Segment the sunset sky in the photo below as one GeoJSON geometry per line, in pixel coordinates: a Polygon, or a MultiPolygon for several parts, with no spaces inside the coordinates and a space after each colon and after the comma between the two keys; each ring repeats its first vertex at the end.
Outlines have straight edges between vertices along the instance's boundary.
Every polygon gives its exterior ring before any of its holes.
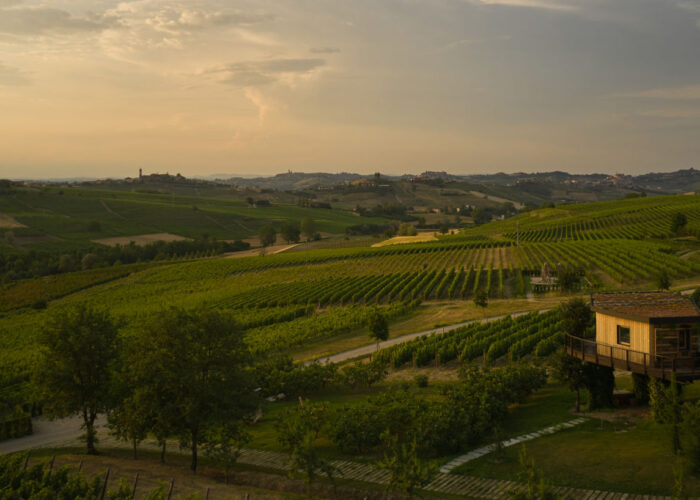
{"type": "Polygon", "coordinates": [[[219,173],[252,175],[294,171],[417,173],[426,170],[473,173],[553,170],[640,173],[700,167],[700,0],[337,0],[65,1],[0,0],[0,178],[134,176],[139,169],[195,176],[219,173]]]}

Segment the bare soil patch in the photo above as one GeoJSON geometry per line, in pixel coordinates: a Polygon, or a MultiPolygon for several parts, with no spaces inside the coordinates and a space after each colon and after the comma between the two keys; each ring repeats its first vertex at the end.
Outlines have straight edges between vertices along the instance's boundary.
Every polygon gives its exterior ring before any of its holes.
{"type": "Polygon", "coordinates": [[[300,244],[292,244],[290,245],[286,244],[284,245],[277,245],[271,246],[264,248],[255,248],[248,250],[244,250],[236,252],[232,252],[225,254],[225,257],[230,258],[237,258],[255,256],[265,255],[269,255],[281,253],[295,247],[300,244]]]}
{"type": "Polygon", "coordinates": [[[153,233],[151,234],[147,234],[119,237],[112,237],[93,240],[91,241],[108,246],[125,245],[129,245],[132,241],[137,245],[145,245],[159,241],[163,241],[167,242],[187,240],[188,238],[174,234],[168,233],[153,233]]]}
{"type": "Polygon", "coordinates": [[[21,228],[26,227],[25,225],[20,223],[13,218],[6,214],[0,213],[0,229],[4,229],[21,228]]]}

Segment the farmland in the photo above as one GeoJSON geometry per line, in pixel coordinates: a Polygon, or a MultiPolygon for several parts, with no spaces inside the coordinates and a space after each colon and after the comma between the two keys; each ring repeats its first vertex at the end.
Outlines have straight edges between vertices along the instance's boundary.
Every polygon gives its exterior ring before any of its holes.
{"type": "MultiPolygon", "coordinates": [[[[663,272],[673,281],[687,282],[700,277],[697,236],[700,229],[700,200],[694,196],[670,196],[543,208],[426,241],[396,245],[372,246],[376,239],[370,238],[338,248],[302,243],[289,252],[231,259],[204,252],[174,258],[114,265],[12,282],[0,287],[0,400],[9,405],[34,401],[30,378],[38,355],[37,340],[45,322],[58,311],[83,303],[107,309],[119,321],[124,339],[132,337],[155,314],[172,307],[230,311],[245,331],[244,338],[254,356],[273,359],[281,355],[307,360],[371,342],[364,325],[377,308],[393,325],[423,324],[421,318],[447,306],[472,310],[461,321],[507,312],[549,308],[559,300],[581,291],[650,288],[663,272]],[[565,269],[576,269],[581,282],[571,291],[552,289],[541,295],[529,281],[546,265],[555,275],[565,269]],[[682,212],[688,219],[681,231],[672,231],[672,217],[682,212]],[[488,302],[481,308],[474,306],[473,299],[482,293],[488,302]]],[[[498,366],[523,360],[545,364],[561,344],[563,335],[558,311],[552,310],[472,323],[441,334],[417,338],[382,350],[372,356],[372,364],[387,365],[394,373],[485,365],[498,366]]],[[[100,221],[103,235],[136,232],[136,227],[108,218],[100,221]]],[[[162,226],[142,229],[196,236],[193,228],[162,226]]],[[[64,243],[90,235],[66,230],[52,233],[64,243]]],[[[12,215],[35,231],[38,216],[12,215]]],[[[187,214],[213,210],[219,203],[212,201],[187,214]]],[[[78,196],[67,191],[62,195],[49,193],[42,196],[78,196]]],[[[341,224],[345,215],[324,224],[341,224]]],[[[197,226],[195,218],[181,224],[197,226]]],[[[103,206],[98,195],[94,206],[103,206]]]]}

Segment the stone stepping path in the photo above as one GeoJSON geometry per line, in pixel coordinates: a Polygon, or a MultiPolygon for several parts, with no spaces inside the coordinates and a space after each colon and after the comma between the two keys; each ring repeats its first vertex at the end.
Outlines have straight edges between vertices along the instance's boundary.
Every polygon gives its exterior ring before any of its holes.
{"type": "MultiPolygon", "coordinates": [[[[493,479],[449,474],[441,472],[435,475],[435,479],[423,489],[431,492],[485,499],[504,500],[509,499],[509,491],[523,485],[515,481],[493,479]]],[[[388,484],[389,472],[369,464],[347,461],[336,460],[331,463],[338,471],[335,477],[384,485],[388,484]]],[[[564,487],[552,487],[553,492],[570,500],[673,500],[667,496],[637,495],[624,493],[564,487]]],[[[289,470],[287,455],[278,452],[244,449],[238,459],[240,463],[279,470],[289,470]]],[[[549,428],[539,431],[540,435],[555,432],[560,429],[577,425],[581,419],[576,419],[577,423],[567,422],[558,426],[551,426],[557,430],[546,432],[549,428]]]]}
{"type": "MultiPolygon", "coordinates": [[[[573,420],[563,423],[548,427],[532,433],[518,436],[502,442],[502,447],[509,447],[546,435],[552,434],[564,429],[573,427],[582,423],[587,419],[583,418],[578,418],[573,420]]],[[[497,445],[493,442],[492,444],[479,448],[473,450],[452,460],[440,468],[440,472],[447,474],[455,468],[465,463],[476,459],[495,451],[497,445]]]]}

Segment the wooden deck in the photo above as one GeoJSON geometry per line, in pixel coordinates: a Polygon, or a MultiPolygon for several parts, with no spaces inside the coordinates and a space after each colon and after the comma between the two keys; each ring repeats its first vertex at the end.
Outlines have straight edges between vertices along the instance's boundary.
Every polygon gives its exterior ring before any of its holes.
{"type": "Polygon", "coordinates": [[[566,349],[570,355],[584,361],[610,367],[619,370],[648,375],[659,379],[670,380],[671,374],[675,372],[678,381],[688,381],[700,379],[700,356],[680,357],[662,356],[636,351],[577,337],[566,335],[566,349]]]}

